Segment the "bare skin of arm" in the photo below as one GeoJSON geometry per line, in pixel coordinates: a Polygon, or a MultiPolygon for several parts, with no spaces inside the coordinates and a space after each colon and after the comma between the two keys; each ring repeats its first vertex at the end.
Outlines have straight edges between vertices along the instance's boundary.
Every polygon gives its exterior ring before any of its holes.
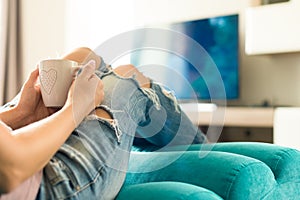
{"type": "Polygon", "coordinates": [[[76,127],[81,120],[87,115],[103,100],[104,96],[102,82],[94,73],[95,67],[91,64],[86,66],[73,83],[70,89],[67,102],[60,110],[54,113],[43,105],[39,89],[36,85],[36,81],[38,76],[38,69],[33,71],[23,87],[20,100],[16,107],[0,114],[0,194],[10,192],[25,180],[43,168],[76,127]],[[75,108],[73,100],[75,95],[81,95],[86,100],[90,99],[90,101],[81,103],[86,107],[75,108]],[[78,91],[76,89],[80,86],[91,89],[78,91]],[[76,115],[73,114],[76,110],[76,115]]]}
{"type": "Polygon", "coordinates": [[[75,127],[75,124],[72,118],[72,105],[68,105],[59,111],[51,116],[42,120],[19,129],[12,131],[3,123],[0,124],[0,150],[1,154],[0,159],[1,164],[0,169],[0,178],[1,180],[0,185],[1,189],[0,192],[3,193],[9,192],[12,190],[25,180],[38,171],[41,170],[67,138],[75,127]]]}

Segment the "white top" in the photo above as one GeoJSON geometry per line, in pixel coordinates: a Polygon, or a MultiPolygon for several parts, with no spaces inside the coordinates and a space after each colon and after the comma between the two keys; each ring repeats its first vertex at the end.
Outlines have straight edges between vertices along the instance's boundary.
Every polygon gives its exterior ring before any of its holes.
{"type": "Polygon", "coordinates": [[[25,181],[19,186],[16,189],[9,193],[8,194],[0,195],[0,200],[35,200],[39,189],[42,178],[42,171],[40,171],[29,178],[25,181]]]}

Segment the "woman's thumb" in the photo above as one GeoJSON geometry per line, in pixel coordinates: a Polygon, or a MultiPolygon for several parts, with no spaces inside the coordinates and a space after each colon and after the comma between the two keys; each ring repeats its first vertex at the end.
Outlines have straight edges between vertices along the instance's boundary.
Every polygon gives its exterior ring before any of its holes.
{"type": "Polygon", "coordinates": [[[84,65],[82,69],[79,73],[80,73],[79,76],[85,77],[89,77],[93,74],[94,74],[96,68],[96,64],[95,60],[90,60],[89,62],[84,65]]]}

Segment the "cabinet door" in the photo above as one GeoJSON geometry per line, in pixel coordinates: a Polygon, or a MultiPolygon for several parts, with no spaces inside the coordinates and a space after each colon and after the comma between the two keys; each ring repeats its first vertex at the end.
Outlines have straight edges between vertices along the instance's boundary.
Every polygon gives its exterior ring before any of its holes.
{"type": "Polygon", "coordinates": [[[275,109],[274,118],[274,143],[280,145],[295,148],[299,150],[300,150],[300,108],[285,108],[281,107],[275,109]]]}
{"type": "Polygon", "coordinates": [[[300,0],[296,0],[284,3],[273,4],[255,7],[247,9],[246,16],[246,34],[245,32],[246,40],[246,53],[250,55],[264,54],[281,53],[292,52],[296,52],[300,51],[300,42],[299,38],[300,32],[300,28],[298,25],[300,17],[300,11],[299,13],[300,4],[300,0]]]}

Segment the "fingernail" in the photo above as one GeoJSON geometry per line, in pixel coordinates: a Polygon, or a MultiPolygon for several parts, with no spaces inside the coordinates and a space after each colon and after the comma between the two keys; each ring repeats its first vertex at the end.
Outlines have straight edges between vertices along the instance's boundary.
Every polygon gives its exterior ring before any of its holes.
{"type": "Polygon", "coordinates": [[[96,65],[96,61],[95,60],[91,60],[87,63],[90,65],[95,66],[96,65]]]}

